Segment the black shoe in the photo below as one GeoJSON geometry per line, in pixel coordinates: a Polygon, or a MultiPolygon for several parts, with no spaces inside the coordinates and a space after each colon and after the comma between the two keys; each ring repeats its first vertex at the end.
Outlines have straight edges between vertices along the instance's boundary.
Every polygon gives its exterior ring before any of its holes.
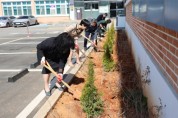
{"type": "Polygon", "coordinates": [[[59,91],[63,91],[65,89],[62,87],[63,86],[59,87],[58,88],[59,91]]]}
{"type": "Polygon", "coordinates": [[[87,51],[87,47],[84,47],[84,51],[87,51]]]}
{"type": "Polygon", "coordinates": [[[46,90],[44,89],[46,96],[51,96],[51,91],[46,92],[46,90]]]}
{"type": "Polygon", "coordinates": [[[94,51],[97,52],[97,48],[95,47],[94,46],[94,51]]]}

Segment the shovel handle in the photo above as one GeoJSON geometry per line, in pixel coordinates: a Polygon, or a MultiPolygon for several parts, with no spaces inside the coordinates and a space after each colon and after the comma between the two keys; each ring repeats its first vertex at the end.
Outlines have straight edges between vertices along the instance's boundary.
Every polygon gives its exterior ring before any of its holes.
{"type": "MultiPolygon", "coordinates": [[[[47,61],[46,62],[47,65],[44,64],[44,67],[51,71],[56,77],[60,77],[59,76],[51,67],[47,61]]],[[[68,88],[73,91],[75,90],[72,89],[71,88],[67,83],[62,80],[60,81],[68,88]]]]}
{"type": "Polygon", "coordinates": [[[85,38],[96,47],[97,47],[96,44],[95,44],[87,37],[82,34],[80,35],[85,38]]]}

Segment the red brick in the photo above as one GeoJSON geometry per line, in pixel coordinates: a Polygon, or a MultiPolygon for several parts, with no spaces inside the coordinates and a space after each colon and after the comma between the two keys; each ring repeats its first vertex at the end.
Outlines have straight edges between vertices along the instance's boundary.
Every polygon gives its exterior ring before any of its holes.
{"type": "Polygon", "coordinates": [[[162,26],[158,26],[157,28],[162,31],[165,31],[165,27],[162,26]]]}
{"type": "Polygon", "coordinates": [[[176,86],[174,83],[174,86],[173,86],[176,93],[178,94],[178,86],[177,88],[178,84],[177,82],[176,86]]]}
{"type": "Polygon", "coordinates": [[[171,45],[170,44],[169,49],[173,54],[176,54],[176,48],[171,45]]]}
{"type": "Polygon", "coordinates": [[[176,65],[178,66],[178,57],[172,56],[172,62],[176,65]]]}
{"type": "Polygon", "coordinates": [[[167,33],[171,35],[176,37],[177,33],[177,32],[166,28],[165,31],[167,33]]]}
{"type": "Polygon", "coordinates": [[[175,39],[169,36],[168,35],[166,40],[170,43],[172,44],[175,39]]]}
{"type": "Polygon", "coordinates": [[[178,33],[177,31],[176,36],[178,39],[178,33]]]}
{"type": "Polygon", "coordinates": [[[166,69],[166,63],[163,59],[162,64],[162,66],[165,71],[166,69]]]}
{"type": "Polygon", "coordinates": [[[161,59],[163,59],[163,54],[159,49],[157,52],[161,59]]]}
{"type": "Polygon", "coordinates": [[[178,48],[178,40],[176,40],[174,39],[172,43],[174,46],[178,48]]]}
{"type": "Polygon", "coordinates": [[[158,37],[158,39],[160,44],[161,44],[162,48],[164,48],[162,47],[166,44],[165,43],[161,38],[160,41],[158,37]]]}
{"type": "Polygon", "coordinates": [[[167,58],[170,60],[172,60],[172,54],[169,52],[167,52],[167,58]]]}
{"type": "MultiPolygon", "coordinates": [[[[168,66],[166,66],[166,70],[167,74],[169,74],[171,76],[172,72],[168,66]]],[[[172,79],[173,78],[171,78],[171,79],[172,79]]]]}
{"type": "Polygon", "coordinates": [[[163,58],[163,59],[167,65],[168,63],[169,65],[169,61],[170,61],[165,55],[163,58]]]}
{"type": "Polygon", "coordinates": [[[171,77],[173,81],[177,84],[178,79],[176,75],[172,72],[171,73],[171,77]]]}
{"type": "Polygon", "coordinates": [[[178,67],[175,66],[174,68],[174,72],[178,75],[178,67]]]}
{"type": "Polygon", "coordinates": [[[167,55],[167,51],[166,48],[163,47],[162,50],[163,53],[164,51],[164,55],[167,55]]]}
{"type": "Polygon", "coordinates": [[[176,55],[178,58],[178,49],[176,49],[176,55]]]}
{"type": "Polygon", "coordinates": [[[163,45],[163,47],[166,47],[164,48],[169,49],[169,45],[166,41],[163,45]]]}
{"type": "Polygon", "coordinates": [[[175,64],[170,61],[169,62],[168,64],[171,69],[174,70],[175,66],[175,64]]]}
{"type": "Polygon", "coordinates": [[[160,31],[158,35],[162,38],[165,39],[167,39],[167,35],[161,32],[160,31]]]}

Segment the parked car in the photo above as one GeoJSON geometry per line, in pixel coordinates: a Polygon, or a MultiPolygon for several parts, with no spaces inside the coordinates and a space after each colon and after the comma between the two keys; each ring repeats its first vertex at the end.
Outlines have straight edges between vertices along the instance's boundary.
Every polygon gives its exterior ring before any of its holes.
{"type": "Polygon", "coordinates": [[[33,24],[37,25],[38,23],[37,18],[33,17],[35,16],[29,15],[31,16],[20,16],[16,19],[13,21],[13,25],[14,27],[21,26],[26,26],[35,25],[33,24]]]}
{"type": "Polygon", "coordinates": [[[0,27],[8,27],[13,26],[13,20],[17,17],[11,16],[0,16],[0,27]]]}

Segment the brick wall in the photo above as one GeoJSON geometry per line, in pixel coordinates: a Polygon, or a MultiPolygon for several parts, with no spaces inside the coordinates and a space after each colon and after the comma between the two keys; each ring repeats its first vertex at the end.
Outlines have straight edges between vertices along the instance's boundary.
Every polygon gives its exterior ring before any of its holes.
{"type": "Polygon", "coordinates": [[[178,32],[170,30],[166,28],[140,19],[132,16],[132,2],[131,2],[127,4],[126,9],[126,20],[128,24],[132,29],[141,42],[145,48],[150,54],[155,61],[158,66],[169,82],[176,92],[177,94],[178,92],[178,32]]]}

